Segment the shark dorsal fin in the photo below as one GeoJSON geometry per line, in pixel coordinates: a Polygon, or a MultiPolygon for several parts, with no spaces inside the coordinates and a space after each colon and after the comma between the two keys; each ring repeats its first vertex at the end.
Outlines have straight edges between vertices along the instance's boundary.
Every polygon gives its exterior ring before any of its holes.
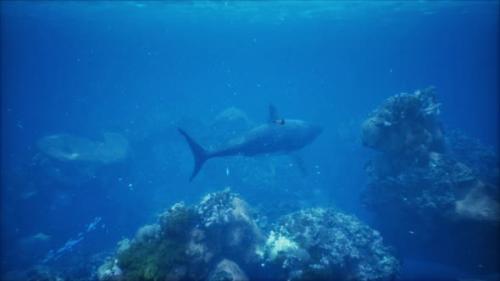
{"type": "Polygon", "coordinates": [[[277,121],[275,120],[280,120],[280,118],[277,111],[276,107],[274,105],[270,104],[269,106],[268,119],[268,123],[274,123],[277,121]]]}

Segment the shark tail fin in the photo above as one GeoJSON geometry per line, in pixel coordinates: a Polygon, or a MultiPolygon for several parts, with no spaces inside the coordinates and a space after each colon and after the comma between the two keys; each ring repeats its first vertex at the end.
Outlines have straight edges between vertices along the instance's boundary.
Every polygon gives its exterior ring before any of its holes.
{"type": "Polygon", "coordinates": [[[190,177],[190,181],[192,181],[196,176],[201,169],[203,165],[209,157],[209,156],[208,152],[183,130],[179,128],[178,129],[179,133],[183,135],[187,142],[190,148],[194,158],[195,164],[192,173],[190,177]]]}

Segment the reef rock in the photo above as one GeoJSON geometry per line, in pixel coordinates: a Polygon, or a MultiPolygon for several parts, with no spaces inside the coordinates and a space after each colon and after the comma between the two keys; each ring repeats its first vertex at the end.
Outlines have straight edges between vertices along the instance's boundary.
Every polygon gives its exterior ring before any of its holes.
{"type": "Polygon", "coordinates": [[[208,280],[211,281],[247,281],[249,280],[245,273],[241,269],[237,264],[229,260],[225,259],[219,262],[213,272],[209,276],[208,280]]]}
{"type": "Polygon", "coordinates": [[[477,186],[472,188],[462,199],[455,202],[455,211],[459,217],[467,218],[478,221],[487,221],[498,222],[500,219],[500,203],[494,199],[498,197],[498,190],[491,186],[487,186],[479,182],[477,186]]]}
{"type": "Polygon", "coordinates": [[[209,194],[203,198],[201,202],[196,208],[197,212],[200,217],[203,224],[203,229],[205,233],[205,239],[212,250],[218,252],[230,253],[233,259],[247,262],[254,258],[253,254],[257,244],[262,237],[251,210],[247,203],[227,189],[222,192],[209,194]],[[219,241],[219,243],[213,244],[207,241],[219,241]]]}
{"type": "Polygon", "coordinates": [[[134,239],[120,244],[115,257],[116,267],[120,269],[120,275],[113,279],[111,265],[104,266],[101,271],[108,274],[100,274],[102,280],[206,280],[210,275],[213,280],[223,280],[220,276],[233,276],[237,278],[245,275],[235,262],[223,261],[227,259],[243,263],[250,262],[255,255],[255,249],[260,236],[258,228],[246,203],[235,194],[227,190],[221,192],[207,194],[199,204],[191,207],[181,203],[176,204],[159,216],[157,223],[145,226],[139,229],[134,239]]]}
{"type": "Polygon", "coordinates": [[[263,231],[256,222],[262,220],[242,198],[227,189],[223,191],[208,194],[195,206],[187,206],[183,203],[177,203],[160,215],[156,223],[140,228],[134,239],[120,242],[114,257],[110,257],[106,263],[99,268],[99,279],[108,281],[127,280],[232,280],[236,281],[269,279],[278,280],[295,280],[345,278],[342,280],[375,280],[392,277],[397,271],[398,263],[383,244],[380,235],[356,219],[330,210],[313,209],[291,214],[278,223],[268,235],[263,235],[263,231]]]}
{"type": "Polygon", "coordinates": [[[118,265],[118,260],[114,259],[114,260],[109,259],[102,265],[98,268],[97,273],[97,279],[103,281],[122,280],[122,272],[118,265]]]}
{"type": "Polygon", "coordinates": [[[375,215],[375,223],[386,239],[403,253],[457,266],[470,271],[486,273],[496,269],[499,261],[498,250],[498,242],[500,214],[498,179],[498,161],[492,150],[454,131],[448,135],[443,132],[438,118],[439,108],[432,90],[417,91],[413,94],[401,94],[390,98],[365,121],[362,129],[364,145],[380,152],[366,165],[369,181],[362,197],[365,204],[375,215]]]}
{"type": "Polygon", "coordinates": [[[469,167],[475,175],[483,181],[489,183],[500,183],[500,164],[494,148],[483,145],[479,140],[469,137],[457,130],[452,130],[446,134],[446,145],[448,153],[452,158],[459,162],[463,163],[469,167]]]}
{"type": "Polygon", "coordinates": [[[280,279],[293,280],[389,280],[397,274],[399,267],[399,263],[392,255],[390,249],[383,244],[380,234],[367,226],[354,217],[337,212],[331,209],[316,208],[303,210],[283,217],[270,233],[261,253],[265,261],[265,266],[280,268],[280,279]]]}
{"type": "Polygon", "coordinates": [[[416,91],[412,94],[402,93],[389,98],[376,110],[371,115],[362,125],[362,142],[366,146],[382,152],[403,157],[411,158],[415,161],[425,161],[428,153],[432,151],[439,152],[443,150],[444,139],[442,130],[437,118],[440,112],[439,107],[441,106],[436,101],[433,88],[429,88],[422,91],[416,91]]]}

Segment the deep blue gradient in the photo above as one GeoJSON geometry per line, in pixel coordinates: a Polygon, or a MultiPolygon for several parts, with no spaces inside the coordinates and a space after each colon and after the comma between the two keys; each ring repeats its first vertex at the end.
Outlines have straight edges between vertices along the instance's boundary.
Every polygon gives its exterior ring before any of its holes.
{"type": "MultiPolygon", "coordinates": [[[[360,124],[385,98],[400,92],[410,92],[433,85],[442,104],[442,121],[446,129],[458,129],[498,150],[498,24],[498,1],[468,1],[447,2],[406,1],[398,2],[220,2],[216,1],[155,3],[147,2],[36,2],[1,1],[2,187],[2,269],[24,268],[84,230],[95,217],[102,217],[102,224],[78,245],[78,253],[93,253],[112,248],[122,237],[131,235],[141,225],[153,221],[158,212],[178,201],[195,202],[207,192],[234,185],[233,181],[224,175],[225,160],[211,160],[194,183],[188,183],[192,160],[187,146],[181,145],[182,151],[153,153],[143,141],[152,139],[156,143],[184,143],[173,127],[180,124],[197,136],[204,135],[197,130],[230,105],[239,108],[258,124],[267,120],[267,104],[274,103],[284,117],[304,119],[324,126],[324,133],[304,151],[305,162],[315,173],[297,185],[291,178],[289,186],[275,187],[280,190],[299,188],[306,198],[313,198],[316,193],[322,194],[318,204],[329,204],[364,218],[368,216],[359,201],[359,192],[367,181],[363,166],[372,153],[359,142],[360,124]],[[46,175],[29,165],[38,152],[36,142],[42,137],[57,133],[66,133],[96,140],[106,131],[120,132],[131,142],[133,156],[130,161],[99,169],[94,180],[75,186],[37,186],[46,175]],[[16,258],[18,253],[30,253],[31,249],[17,249],[19,240],[41,232],[51,235],[50,244],[33,249],[35,260],[16,258]],[[36,195],[27,199],[22,195],[35,190],[36,195]]],[[[239,190],[253,203],[268,200],[267,191],[239,190]]]]}

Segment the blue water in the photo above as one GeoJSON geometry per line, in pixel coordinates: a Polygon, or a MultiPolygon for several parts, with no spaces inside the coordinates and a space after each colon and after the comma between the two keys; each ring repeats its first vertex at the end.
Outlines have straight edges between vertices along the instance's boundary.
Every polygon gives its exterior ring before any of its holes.
{"type": "MultiPolygon", "coordinates": [[[[253,204],[268,210],[277,203],[322,206],[330,205],[369,221],[370,213],[360,204],[359,195],[367,181],[364,166],[373,153],[361,145],[359,139],[361,122],[389,96],[434,85],[441,106],[441,120],[445,128],[458,129],[498,151],[498,65],[499,3],[495,1],[456,1],[291,2],[175,1],[163,3],[149,2],[33,2],[1,1],[1,8],[2,186],[1,233],[2,273],[25,269],[41,262],[50,250],[62,249],[67,241],[78,241],[58,262],[70,267],[86,263],[94,255],[113,248],[121,238],[131,236],[140,226],[155,220],[158,213],[179,200],[194,204],[206,193],[229,186],[253,204]],[[210,139],[210,124],[219,113],[229,107],[240,108],[255,123],[266,122],[269,103],[275,104],[281,116],[306,120],[324,126],[324,132],[301,152],[309,172],[305,178],[290,172],[278,176],[274,186],[252,178],[244,183],[232,173],[240,162],[223,159],[209,161],[193,182],[188,182],[193,160],[188,149],[174,127],[182,126],[203,143],[216,145],[218,140],[210,139]],[[66,183],[55,179],[58,167],[40,167],[38,141],[45,136],[63,133],[94,140],[101,139],[104,132],[118,132],[129,141],[130,155],[122,162],[88,168],[90,176],[78,170],[66,183]],[[51,237],[30,242],[29,237],[40,233],[51,237]],[[96,228],[88,225],[97,221],[96,228]]],[[[456,273],[460,269],[438,270],[448,265],[437,265],[436,276],[456,273]]]]}

